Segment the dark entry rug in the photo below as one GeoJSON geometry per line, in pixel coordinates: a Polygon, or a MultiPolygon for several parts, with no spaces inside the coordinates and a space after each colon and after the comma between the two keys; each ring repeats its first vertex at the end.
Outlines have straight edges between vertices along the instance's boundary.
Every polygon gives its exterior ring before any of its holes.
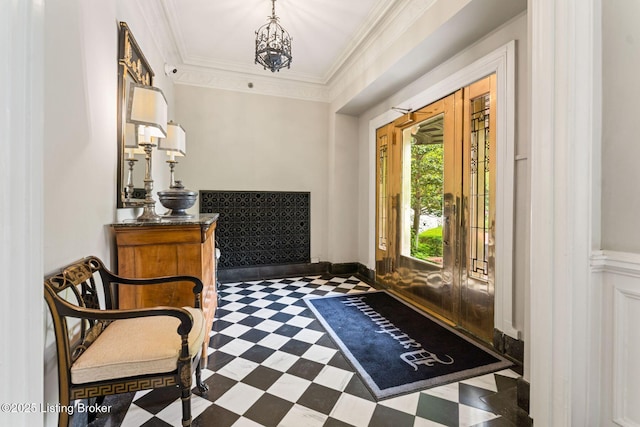
{"type": "Polygon", "coordinates": [[[367,385],[377,400],[425,389],[503,369],[513,364],[498,354],[474,342],[447,325],[409,305],[387,292],[377,291],[365,293],[306,299],[307,304],[367,385]]]}

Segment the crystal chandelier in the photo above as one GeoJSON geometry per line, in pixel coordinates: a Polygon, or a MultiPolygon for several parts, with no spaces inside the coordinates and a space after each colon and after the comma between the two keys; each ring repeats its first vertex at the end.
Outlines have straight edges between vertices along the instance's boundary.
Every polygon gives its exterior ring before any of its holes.
{"type": "Polygon", "coordinates": [[[275,14],[275,0],[272,0],[272,15],[268,18],[268,22],[259,28],[256,32],[256,40],[255,63],[262,65],[265,70],[269,69],[273,72],[278,71],[283,67],[289,68],[292,60],[291,49],[291,38],[289,34],[278,22],[279,18],[275,14]]]}

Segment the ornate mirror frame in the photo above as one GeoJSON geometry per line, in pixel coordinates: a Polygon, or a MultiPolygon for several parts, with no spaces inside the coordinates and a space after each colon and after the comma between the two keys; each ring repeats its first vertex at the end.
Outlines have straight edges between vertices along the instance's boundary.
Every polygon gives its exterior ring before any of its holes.
{"type": "Polygon", "coordinates": [[[117,208],[142,206],[142,201],[134,196],[128,200],[125,189],[127,178],[128,169],[125,165],[125,141],[127,137],[126,117],[129,87],[129,83],[133,82],[152,86],[154,73],[126,23],[120,21],[119,26],[118,61],[118,84],[117,107],[117,148],[118,152],[117,161],[117,208]]]}

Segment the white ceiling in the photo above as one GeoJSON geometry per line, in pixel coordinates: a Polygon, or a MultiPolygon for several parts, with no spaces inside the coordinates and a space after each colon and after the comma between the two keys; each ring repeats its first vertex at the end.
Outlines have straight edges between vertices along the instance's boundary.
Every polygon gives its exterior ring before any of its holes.
{"type": "Polygon", "coordinates": [[[353,80],[344,79],[345,74],[358,75],[367,86],[360,87],[355,97],[340,99],[342,113],[356,115],[463,50],[526,9],[528,0],[356,0],[276,0],[275,9],[281,25],[292,35],[292,68],[273,73],[254,63],[255,31],[266,22],[271,13],[271,0],[136,0],[166,63],[176,66],[177,72],[169,77],[176,83],[333,103],[353,80]],[[393,64],[376,46],[389,46],[395,45],[393,64]],[[416,33],[425,38],[416,39],[416,33]]]}
{"type": "MultiPolygon", "coordinates": [[[[184,65],[252,74],[262,76],[271,72],[254,63],[255,31],[266,22],[271,13],[271,0],[161,0],[162,11],[169,35],[173,42],[178,65],[184,65]]],[[[279,78],[291,79],[304,82],[325,84],[365,37],[398,0],[276,0],[275,11],[280,23],[291,34],[293,62],[290,69],[284,69],[277,73],[279,78]]]]}

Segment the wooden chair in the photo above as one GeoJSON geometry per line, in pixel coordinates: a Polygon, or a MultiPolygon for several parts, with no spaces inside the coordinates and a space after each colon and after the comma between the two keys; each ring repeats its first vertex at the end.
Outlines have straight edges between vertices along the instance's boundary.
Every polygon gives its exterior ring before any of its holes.
{"type": "MultiPolygon", "coordinates": [[[[44,282],[44,296],[52,316],[57,348],[60,405],[68,407],[74,400],[97,398],[100,405],[104,396],[162,387],[180,387],[182,403],[182,426],[191,426],[191,398],[192,375],[195,370],[197,387],[200,393],[206,393],[208,387],[201,381],[200,358],[203,341],[209,337],[201,307],[202,281],[192,276],[175,276],[146,279],[132,279],[120,277],[109,271],[97,257],[87,257],[68,266],[59,273],[46,278],[44,282]],[[193,284],[194,306],[181,308],[161,307],[125,310],[118,310],[116,284],[139,285],[161,284],[172,282],[189,282],[193,284]]],[[[59,426],[66,427],[69,423],[69,412],[59,411],[59,426]]]]}

